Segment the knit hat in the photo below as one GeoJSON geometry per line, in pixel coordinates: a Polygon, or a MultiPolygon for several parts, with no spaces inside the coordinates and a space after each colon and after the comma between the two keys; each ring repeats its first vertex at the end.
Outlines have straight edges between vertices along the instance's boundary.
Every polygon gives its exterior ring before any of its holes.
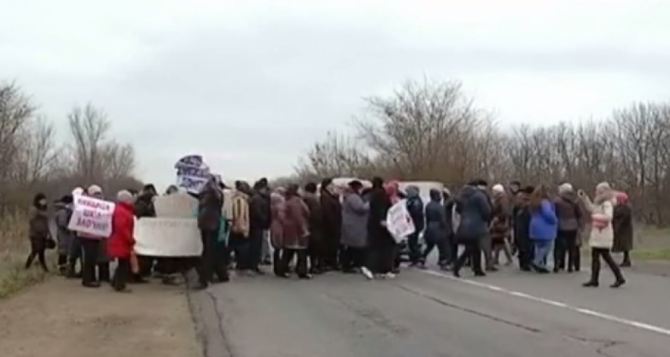
{"type": "Polygon", "coordinates": [[[492,192],[495,193],[504,193],[505,191],[505,189],[503,185],[501,184],[497,184],[492,187],[492,192]]]}
{"type": "Polygon", "coordinates": [[[89,195],[91,195],[102,194],[103,192],[101,187],[97,185],[91,185],[88,189],[87,191],[89,195]]]}
{"type": "Polygon", "coordinates": [[[559,193],[559,194],[563,194],[571,192],[575,191],[574,190],[573,186],[569,183],[564,183],[560,185],[558,189],[559,193]]]}

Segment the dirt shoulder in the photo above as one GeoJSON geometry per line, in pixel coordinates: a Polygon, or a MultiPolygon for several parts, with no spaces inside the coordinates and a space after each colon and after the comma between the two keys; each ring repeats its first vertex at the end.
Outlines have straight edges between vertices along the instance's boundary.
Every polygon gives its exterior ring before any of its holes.
{"type": "Polygon", "coordinates": [[[84,289],[75,281],[68,281],[55,276],[42,284],[35,286],[0,303],[0,351],[2,356],[23,357],[74,357],[83,356],[116,357],[120,356],[169,357],[198,357],[202,355],[183,288],[151,284],[133,287],[133,292],[129,294],[114,293],[108,285],[97,289],[84,289]]]}

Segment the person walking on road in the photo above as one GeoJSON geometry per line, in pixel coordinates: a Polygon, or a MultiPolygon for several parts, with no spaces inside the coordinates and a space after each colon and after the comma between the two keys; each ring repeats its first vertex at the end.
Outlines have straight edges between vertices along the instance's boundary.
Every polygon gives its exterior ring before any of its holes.
{"type": "Polygon", "coordinates": [[[616,205],[614,209],[613,217],[614,239],[612,251],[615,253],[623,253],[623,260],[620,266],[623,267],[631,267],[630,251],[633,249],[633,227],[632,210],[629,201],[628,195],[624,192],[616,192],[616,205]]]}
{"type": "Polygon", "coordinates": [[[284,242],[283,226],[285,218],[285,204],[284,189],[279,186],[271,195],[271,227],[270,231],[271,237],[271,244],[274,251],[273,254],[273,271],[276,276],[282,276],[281,258],[284,242]]]}
{"type": "Polygon", "coordinates": [[[578,240],[579,229],[583,218],[583,213],[578,201],[578,198],[571,184],[565,183],[558,187],[559,196],[554,200],[558,222],[558,234],[556,240],[554,251],[554,260],[555,264],[554,271],[556,273],[566,268],[566,253],[568,257],[567,266],[567,272],[580,271],[580,256],[578,240]]]}
{"type": "Polygon", "coordinates": [[[593,201],[582,191],[578,192],[579,197],[582,199],[587,210],[591,215],[592,226],[589,241],[591,252],[592,265],[591,279],[582,286],[588,287],[599,287],[600,260],[601,257],[611,269],[616,279],[615,283],[610,287],[617,288],[625,284],[625,280],[620,269],[613,260],[610,251],[613,245],[614,231],[612,222],[614,213],[614,206],[616,202],[615,194],[608,182],[602,182],[596,186],[595,197],[593,201]]]}
{"type": "Polygon", "coordinates": [[[35,258],[38,258],[40,266],[44,272],[48,272],[49,270],[46,263],[45,254],[48,242],[52,239],[51,236],[49,226],[49,219],[47,209],[47,199],[45,195],[39,192],[34,198],[29,225],[29,237],[31,245],[31,250],[25,264],[25,269],[29,269],[31,266],[35,258]]]}
{"type": "Polygon", "coordinates": [[[247,271],[251,268],[250,264],[249,245],[250,223],[249,210],[249,195],[250,187],[244,182],[238,180],[235,184],[235,190],[232,195],[231,216],[230,247],[235,255],[236,269],[240,271],[247,271]]]}
{"type": "Polygon", "coordinates": [[[317,274],[321,273],[320,268],[323,264],[320,263],[323,243],[323,234],[322,230],[323,220],[323,214],[321,210],[321,205],[319,199],[316,194],[317,190],[317,185],[314,183],[308,183],[304,189],[303,199],[309,210],[309,230],[310,234],[307,251],[309,260],[310,274],[317,274]]]}
{"type": "Polygon", "coordinates": [[[530,204],[531,210],[530,235],[534,248],[534,257],[532,266],[535,271],[539,273],[548,273],[547,262],[549,254],[552,250],[557,235],[558,225],[558,219],[557,219],[554,205],[550,199],[546,187],[540,184],[535,190],[531,196],[531,200],[530,204]]]}
{"type": "Polygon", "coordinates": [[[320,199],[322,214],[323,253],[322,260],[323,265],[322,270],[338,270],[338,255],[341,232],[342,216],[342,210],[336,188],[331,178],[327,178],[322,181],[321,186],[321,195],[320,199]]]}
{"type": "Polygon", "coordinates": [[[442,192],[435,189],[430,189],[430,200],[425,209],[426,228],[424,234],[424,239],[426,243],[426,247],[422,255],[421,262],[423,266],[436,246],[439,253],[438,264],[441,268],[445,268],[448,260],[448,238],[450,226],[448,222],[446,212],[442,200],[442,192]]]}
{"type": "Polygon", "coordinates": [[[213,279],[215,271],[220,279],[224,281],[228,280],[227,263],[226,254],[217,254],[217,242],[219,238],[219,232],[222,220],[223,192],[220,190],[217,177],[212,174],[199,195],[198,218],[198,227],[200,230],[203,250],[197,270],[199,279],[198,289],[205,289],[213,279]]]}
{"type": "Polygon", "coordinates": [[[513,261],[509,238],[511,232],[510,221],[510,211],[508,198],[504,188],[501,184],[497,184],[492,187],[493,200],[491,232],[493,264],[498,266],[500,253],[502,250],[506,257],[508,265],[512,265],[513,261]]]}
{"type": "Polygon", "coordinates": [[[408,238],[409,254],[410,266],[417,266],[422,265],[423,256],[420,241],[419,243],[419,238],[424,228],[425,223],[424,210],[424,203],[420,196],[420,191],[418,187],[413,185],[406,188],[407,199],[406,203],[408,212],[414,224],[415,230],[408,238]]]}
{"type": "Polygon", "coordinates": [[[383,179],[379,177],[375,177],[372,181],[373,187],[369,194],[370,200],[370,212],[368,218],[367,230],[370,243],[370,258],[369,268],[377,277],[386,278],[395,278],[393,271],[395,260],[397,244],[386,227],[387,214],[392,205],[391,199],[384,187],[384,183],[383,179]]]}
{"type": "Polygon", "coordinates": [[[73,199],[72,195],[64,195],[56,204],[55,222],[57,230],[58,252],[58,268],[61,275],[68,276],[69,268],[68,260],[75,236],[74,232],[69,229],[69,224],[73,211],[73,199]]]}
{"type": "Polygon", "coordinates": [[[285,278],[290,277],[290,264],[296,254],[297,256],[297,262],[295,270],[300,279],[310,279],[311,275],[308,272],[307,259],[307,251],[309,239],[309,235],[308,222],[310,213],[307,206],[298,193],[299,186],[294,184],[288,187],[286,193],[286,198],[285,211],[283,223],[283,248],[281,268],[279,276],[285,278]]]}
{"type": "Polygon", "coordinates": [[[266,231],[270,230],[271,222],[271,203],[269,187],[266,180],[261,179],[254,184],[254,191],[249,203],[250,219],[250,229],[249,238],[250,242],[249,251],[249,267],[251,271],[261,275],[265,273],[260,268],[260,264],[263,258],[263,242],[266,236],[266,231]]]}
{"type": "Polygon", "coordinates": [[[112,286],[116,292],[120,292],[129,291],[125,288],[131,274],[131,264],[130,260],[134,247],[135,241],[133,236],[134,228],[134,216],[133,197],[130,192],[124,190],[117,193],[117,202],[112,219],[112,234],[106,243],[109,257],[116,260],[117,266],[112,279],[112,286]]]}
{"type": "Polygon", "coordinates": [[[471,182],[463,188],[458,196],[456,206],[456,211],[460,218],[456,235],[456,239],[461,243],[465,245],[465,250],[458,258],[455,263],[453,273],[455,277],[460,277],[460,271],[467,259],[470,259],[471,265],[475,276],[485,276],[481,264],[481,241],[485,239],[489,234],[489,223],[491,219],[491,206],[485,192],[477,187],[484,183],[482,180],[476,180],[471,182]]]}
{"type": "Polygon", "coordinates": [[[517,248],[518,255],[519,267],[522,271],[531,271],[532,262],[534,254],[532,242],[530,239],[530,224],[531,220],[530,197],[535,189],[531,186],[527,186],[517,193],[516,200],[516,207],[514,211],[515,216],[514,220],[514,241],[517,248]]]}
{"type": "Polygon", "coordinates": [[[368,238],[367,225],[370,207],[369,203],[365,202],[361,195],[361,191],[363,187],[362,183],[357,180],[351,181],[344,193],[344,197],[342,207],[342,222],[341,243],[344,248],[343,255],[341,260],[342,268],[345,273],[354,273],[358,268],[362,270],[365,266],[367,255],[368,238]]]}

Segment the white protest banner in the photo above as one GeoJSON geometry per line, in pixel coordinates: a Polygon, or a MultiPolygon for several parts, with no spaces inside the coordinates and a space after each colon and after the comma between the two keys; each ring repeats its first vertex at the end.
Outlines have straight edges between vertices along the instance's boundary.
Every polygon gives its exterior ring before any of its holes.
{"type": "Polygon", "coordinates": [[[400,243],[407,237],[415,232],[415,227],[406,206],[406,200],[401,200],[390,208],[387,214],[386,222],[388,231],[390,232],[396,243],[400,243]]]}
{"type": "Polygon", "coordinates": [[[107,238],[112,234],[112,219],[115,207],[114,203],[86,196],[77,195],[73,197],[74,208],[72,216],[68,226],[69,229],[76,232],[87,234],[94,237],[107,238]]]}
{"type": "Polygon", "coordinates": [[[198,229],[196,217],[198,201],[184,192],[165,196],[157,197],[154,202],[157,218],[142,218],[136,221],[134,234],[136,242],[135,247],[136,254],[141,255],[161,257],[184,257],[201,256],[203,248],[200,233],[198,229]]]}

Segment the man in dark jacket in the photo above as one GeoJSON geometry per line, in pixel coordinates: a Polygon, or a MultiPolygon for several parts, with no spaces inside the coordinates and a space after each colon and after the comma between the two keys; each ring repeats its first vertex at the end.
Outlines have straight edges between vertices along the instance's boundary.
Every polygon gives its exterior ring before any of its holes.
{"type": "Polygon", "coordinates": [[[260,180],[254,184],[254,191],[249,202],[249,217],[250,221],[249,244],[249,255],[248,262],[250,270],[260,274],[264,274],[260,267],[262,256],[263,242],[266,233],[269,229],[271,224],[271,215],[270,194],[267,182],[263,180],[260,180]]]}
{"type": "MultiPolygon", "coordinates": [[[[157,192],[153,184],[146,184],[143,188],[136,200],[134,204],[134,208],[135,216],[139,219],[147,217],[150,218],[156,217],[156,212],[154,204],[154,199],[157,195],[157,192]]],[[[139,274],[133,274],[132,281],[136,283],[141,283],[146,282],[144,278],[148,277],[152,272],[156,260],[154,257],[138,255],[139,274]]]]}
{"type": "Polygon", "coordinates": [[[407,197],[406,206],[415,227],[415,232],[408,237],[409,253],[409,257],[411,266],[416,266],[423,263],[423,259],[421,249],[421,245],[419,241],[419,237],[425,226],[424,209],[424,204],[420,196],[419,188],[415,186],[409,186],[406,190],[407,197]]]}
{"type": "Polygon", "coordinates": [[[201,232],[201,236],[203,247],[203,251],[197,271],[199,276],[200,289],[206,288],[212,280],[215,271],[221,281],[228,281],[228,266],[225,251],[217,252],[217,245],[219,238],[219,231],[222,220],[223,192],[220,190],[218,180],[213,174],[199,195],[198,218],[198,226],[201,232]]]}
{"type": "Polygon", "coordinates": [[[321,186],[321,196],[322,226],[323,242],[322,261],[324,270],[338,270],[338,255],[341,232],[342,216],[342,209],[336,190],[331,178],[327,178],[322,181],[321,186]]]}
{"type": "Polygon", "coordinates": [[[323,264],[320,263],[320,253],[322,250],[323,241],[322,232],[322,215],[321,206],[316,194],[317,190],[317,185],[314,183],[308,183],[304,189],[303,199],[309,209],[310,215],[309,213],[308,223],[310,235],[308,245],[308,254],[310,262],[310,274],[320,274],[320,268],[323,264]]]}
{"type": "Polygon", "coordinates": [[[558,189],[559,194],[554,203],[558,220],[558,234],[555,242],[554,255],[554,272],[556,273],[565,269],[566,261],[566,253],[568,256],[567,268],[568,272],[580,271],[580,253],[577,238],[581,224],[583,214],[580,207],[578,198],[571,184],[565,183],[560,185],[558,189]]]}
{"type": "Polygon", "coordinates": [[[447,262],[441,267],[446,268],[456,263],[458,252],[458,243],[455,234],[453,222],[455,206],[456,206],[456,200],[452,196],[450,191],[446,187],[443,193],[444,209],[445,209],[447,224],[447,237],[446,241],[447,253],[447,262]]]}
{"type": "Polygon", "coordinates": [[[476,276],[484,276],[481,265],[481,243],[489,233],[489,225],[491,218],[491,205],[485,192],[479,188],[486,183],[482,180],[474,180],[463,188],[458,198],[457,203],[456,210],[460,216],[460,222],[457,234],[458,240],[464,244],[466,248],[462,255],[458,257],[454,267],[453,275],[460,278],[460,270],[468,257],[470,257],[473,271],[476,276]]]}
{"type": "Polygon", "coordinates": [[[521,190],[517,195],[514,213],[515,215],[513,220],[514,242],[518,252],[519,268],[524,271],[531,271],[531,263],[533,260],[534,254],[529,232],[531,219],[530,202],[530,196],[534,190],[534,186],[528,186],[521,190]]]}

